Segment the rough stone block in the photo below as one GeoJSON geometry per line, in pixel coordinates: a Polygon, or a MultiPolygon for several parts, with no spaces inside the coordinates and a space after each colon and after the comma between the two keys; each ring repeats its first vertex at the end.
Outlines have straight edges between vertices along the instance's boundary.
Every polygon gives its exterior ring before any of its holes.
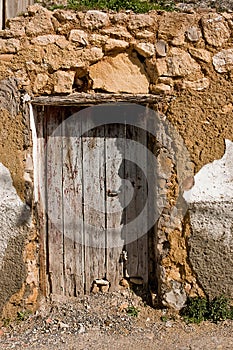
{"type": "Polygon", "coordinates": [[[93,89],[101,89],[110,92],[121,93],[119,92],[134,93],[148,93],[149,86],[149,82],[147,77],[143,66],[140,61],[136,58],[131,58],[125,54],[120,54],[115,57],[107,57],[100,62],[96,64],[91,66],[89,70],[90,77],[93,81],[93,89]]]}
{"type": "Polygon", "coordinates": [[[54,73],[54,92],[57,93],[71,93],[75,75],[75,72],[57,71],[59,72],[54,73]]]}
{"type": "Polygon", "coordinates": [[[202,17],[202,23],[204,35],[204,37],[207,43],[216,47],[222,46],[225,42],[227,42],[230,37],[230,31],[228,25],[223,16],[219,15],[221,14],[210,13],[202,17]]]}

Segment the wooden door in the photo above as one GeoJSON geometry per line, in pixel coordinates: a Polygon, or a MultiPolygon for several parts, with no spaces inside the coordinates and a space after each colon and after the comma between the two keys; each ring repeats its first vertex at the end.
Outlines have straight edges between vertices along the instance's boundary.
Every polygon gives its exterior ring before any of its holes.
{"type": "Polygon", "coordinates": [[[129,232],[128,223],[132,222],[140,213],[145,205],[148,191],[146,177],[142,169],[147,167],[147,133],[141,129],[127,124],[127,118],[120,124],[108,124],[92,128],[92,118],[90,109],[86,109],[69,124],[68,117],[78,111],[78,107],[46,107],[44,111],[44,137],[46,146],[45,189],[47,219],[46,230],[46,240],[47,271],[50,293],[72,296],[90,292],[94,279],[105,279],[110,282],[111,290],[117,290],[122,277],[131,278],[136,277],[142,280],[145,287],[148,283],[148,239],[147,234],[141,235],[131,227],[129,232]],[[131,142],[143,145],[142,150],[136,154],[132,154],[131,142]],[[125,252],[127,252],[127,260],[125,260],[125,252]],[[143,166],[137,166],[141,162],[143,166]]]}

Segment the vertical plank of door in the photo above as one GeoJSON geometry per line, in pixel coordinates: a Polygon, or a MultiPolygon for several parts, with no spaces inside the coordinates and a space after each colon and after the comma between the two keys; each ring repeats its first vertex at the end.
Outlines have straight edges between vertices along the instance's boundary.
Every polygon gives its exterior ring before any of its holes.
{"type": "Polygon", "coordinates": [[[116,291],[119,287],[119,282],[123,275],[121,259],[121,255],[125,241],[121,237],[122,233],[123,221],[124,199],[124,193],[122,193],[124,170],[124,161],[123,161],[125,149],[125,125],[119,124],[107,124],[105,128],[106,168],[106,228],[107,228],[106,232],[107,250],[106,248],[107,277],[111,284],[111,289],[116,291]],[[114,191],[119,191],[119,194],[115,196],[114,191]],[[112,191],[114,196],[110,196],[112,191]]]}
{"type": "Polygon", "coordinates": [[[70,117],[73,113],[72,109],[63,109],[63,113],[66,113],[65,120],[63,124],[63,189],[63,204],[64,226],[64,262],[65,284],[65,294],[68,296],[76,296],[83,293],[83,256],[82,252],[83,234],[82,196],[82,156],[81,133],[81,118],[77,117],[77,118],[70,117]]]}
{"type": "Polygon", "coordinates": [[[47,167],[46,171],[47,207],[47,215],[48,219],[47,226],[47,239],[48,261],[48,270],[50,285],[50,293],[62,295],[64,293],[64,284],[63,261],[63,206],[62,183],[63,170],[62,147],[62,141],[61,128],[54,137],[53,133],[61,122],[61,115],[59,107],[45,107],[45,117],[47,121],[47,125],[46,129],[47,135],[47,145],[46,149],[47,167]]]}
{"type": "Polygon", "coordinates": [[[46,216],[46,195],[45,197],[46,189],[46,176],[45,172],[46,168],[45,147],[46,140],[45,139],[45,127],[44,108],[40,106],[33,109],[33,115],[36,128],[37,138],[37,158],[33,160],[38,162],[37,167],[37,173],[35,173],[37,186],[34,191],[37,191],[37,195],[38,200],[37,205],[37,211],[39,227],[39,234],[40,254],[39,258],[40,262],[40,289],[43,295],[46,296],[48,295],[48,284],[46,272],[46,263],[47,259],[46,242],[47,231],[46,216]]]}
{"type": "Polygon", "coordinates": [[[92,281],[98,278],[104,278],[106,274],[105,257],[105,175],[104,158],[105,160],[104,147],[104,127],[99,127],[91,131],[91,113],[88,108],[86,114],[83,119],[83,126],[88,131],[82,136],[83,158],[83,204],[84,226],[85,259],[85,292],[89,293],[92,281]]]}
{"type": "Polygon", "coordinates": [[[4,16],[4,0],[0,0],[0,29],[1,31],[4,27],[4,19],[5,21],[4,16]]]}
{"type": "Polygon", "coordinates": [[[6,5],[6,19],[15,17],[23,12],[25,12],[27,8],[29,5],[33,5],[35,1],[31,0],[5,0],[6,5]]]}
{"type": "MultiPolygon", "coordinates": [[[[137,142],[143,146],[137,154],[137,156],[141,163],[142,167],[138,167],[136,170],[136,174],[138,183],[138,186],[136,194],[136,211],[138,216],[143,209],[143,207],[148,205],[147,201],[148,193],[148,186],[147,182],[148,178],[147,149],[147,129],[145,124],[146,122],[146,115],[145,119],[141,121],[142,125],[142,129],[138,131],[137,136],[137,142]]],[[[138,233],[137,237],[138,241],[137,245],[138,249],[138,264],[137,275],[142,277],[145,285],[147,285],[148,281],[148,232],[143,232],[143,230],[138,233]]],[[[143,228],[147,227],[148,216],[143,216],[141,219],[143,228]]],[[[151,210],[148,207],[147,210],[151,210]]]]}
{"type": "MultiPolygon", "coordinates": [[[[128,228],[127,225],[136,218],[137,218],[143,208],[143,203],[145,203],[147,194],[147,187],[145,182],[146,178],[145,169],[147,169],[147,154],[146,150],[147,144],[147,139],[146,128],[141,130],[133,125],[127,125],[126,130],[126,149],[125,156],[126,160],[125,164],[125,178],[129,180],[133,187],[134,194],[132,200],[126,210],[126,219],[125,236],[126,250],[128,254],[127,269],[129,276],[135,276],[142,277],[145,284],[148,282],[148,249],[147,234],[141,236],[140,226],[142,229],[144,225],[143,224],[130,226],[130,232],[127,232],[128,228]],[[136,152],[133,142],[131,145],[132,140],[139,145],[136,152]],[[127,159],[131,159],[133,161],[128,163],[127,159]],[[130,241],[128,241],[128,237],[130,237],[130,241]]],[[[142,220],[147,220],[147,218],[143,216],[142,220]]],[[[141,121],[142,126],[143,128],[143,123],[141,121]]]]}

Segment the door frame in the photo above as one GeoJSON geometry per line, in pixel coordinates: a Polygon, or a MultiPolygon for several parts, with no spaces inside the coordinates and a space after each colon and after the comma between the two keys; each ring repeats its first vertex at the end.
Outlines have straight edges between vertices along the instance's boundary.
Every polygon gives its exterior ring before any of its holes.
{"type": "MultiPolygon", "coordinates": [[[[46,234],[47,230],[46,223],[46,214],[42,203],[43,201],[40,192],[40,186],[43,186],[43,181],[41,181],[41,173],[43,170],[43,165],[41,159],[41,155],[43,152],[44,145],[43,136],[41,132],[43,128],[44,118],[44,106],[62,106],[60,107],[73,106],[83,108],[109,103],[123,103],[136,104],[152,108],[156,105],[162,100],[161,96],[153,95],[149,94],[145,95],[121,94],[118,95],[114,94],[109,94],[97,93],[93,94],[81,93],[76,93],[66,96],[43,96],[34,98],[30,102],[30,121],[32,134],[33,148],[34,178],[34,199],[36,211],[40,250],[39,255],[39,263],[40,269],[39,273],[40,289],[42,293],[45,297],[49,297],[50,293],[50,287],[51,282],[47,273],[48,257],[46,254],[46,234]]],[[[153,242],[154,249],[156,246],[155,242],[153,242]]]]}

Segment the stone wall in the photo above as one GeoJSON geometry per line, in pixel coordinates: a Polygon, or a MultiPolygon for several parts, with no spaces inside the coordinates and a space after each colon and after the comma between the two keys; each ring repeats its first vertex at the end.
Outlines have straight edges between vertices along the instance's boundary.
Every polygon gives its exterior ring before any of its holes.
{"type": "MultiPolygon", "coordinates": [[[[198,204],[191,204],[189,212],[185,216],[180,207],[183,191],[191,188],[194,181],[192,176],[200,171],[204,165],[223,157],[225,150],[225,139],[232,140],[232,114],[233,108],[231,92],[233,76],[233,14],[205,11],[186,13],[152,12],[148,14],[118,13],[108,13],[96,11],[76,12],[61,10],[50,11],[35,4],[24,15],[8,21],[6,30],[0,32],[0,99],[1,107],[0,132],[1,136],[0,147],[1,176],[12,199],[4,201],[1,211],[5,214],[7,205],[13,213],[11,224],[0,221],[3,233],[1,241],[0,254],[2,261],[12,254],[17,247],[19,254],[15,256],[21,267],[14,286],[5,282],[4,297],[5,310],[9,310],[9,305],[16,305],[15,296],[28,305],[35,305],[38,289],[38,253],[36,223],[32,200],[31,142],[26,108],[23,103],[23,96],[27,93],[31,96],[69,94],[73,92],[104,92],[111,93],[158,94],[171,99],[162,99],[155,107],[173,126],[182,138],[190,156],[189,175],[183,183],[177,180],[177,170],[172,159],[161,153],[158,159],[161,169],[166,168],[159,180],[160,191],[166,188],[168,199],[158,223],[157,260],[160,298],[163,304],[180,309],[184,305],[187,295],[214,295],[223,291],[232,296],[232,272],[230,264],[231,245],[229,244],[232,233],[230,202],[232,198],[232,191],[228,193],[231,198],[211,199],[210,203],[198,195],[198,204]],[[223,246],[228,248],[218,256],[219,241],[225,232],[216,212],[217,208],[228,221],[227,227],[228,237],[223,246]],[[208,279],[208,272],[216,258],[219,262],[217,276],[214,280],[208,279]],[[27,220],[18,224],[20,213],[25,207],[27,220]],[[211,234],[214,222],[218,228],[218,235],[211,234]],[[206,223],[204,230],[202,225],[203,219],[206,223]],[[211,242],[205,251],[206,242],[211,242]],[[225,290],[219,287],[226,284],[225,290]]],[[[3,276],[7,276],[7,263],[3,264],[3,276]]],[[[202,187],[203,180],[194,186],[202,187]]]]}

